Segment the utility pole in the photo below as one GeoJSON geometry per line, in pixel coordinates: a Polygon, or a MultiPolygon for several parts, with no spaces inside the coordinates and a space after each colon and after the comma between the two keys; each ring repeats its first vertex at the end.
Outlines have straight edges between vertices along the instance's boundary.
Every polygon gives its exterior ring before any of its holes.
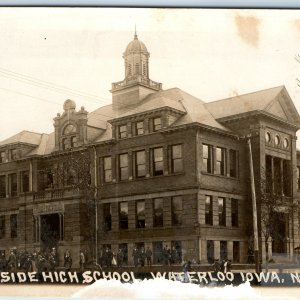
{"type": "Polygon", "coordinates": [[[252,152],[251,143],[251,135],[249,135],[245,138],[247,138],[247,142],[249,150],[249,159],[250,175],[251,183],[252,205],[253,223],[254,243],[254,248],[255,268],[257,273],[260,273],[261,271],[260,261],[259,256],[259,250],[258,235],[257,214],[256,198],[255,185],[254,177],[253,164],[252,152]]]}
{"type": "Polygon", "coordinates": [[[98,263],[98,209],[97,205],[98,187],[97,168],[97,156],[96,149],[97,148],[93,147],[94,153],[94,192],[95,210],[95,260],[96,266],[98,263]]]}

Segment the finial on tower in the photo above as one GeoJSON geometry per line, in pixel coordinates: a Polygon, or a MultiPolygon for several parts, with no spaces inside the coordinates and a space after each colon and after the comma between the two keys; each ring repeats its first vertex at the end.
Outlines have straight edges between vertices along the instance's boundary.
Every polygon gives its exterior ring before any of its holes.
{"type": "Polygon", "coordinates": [[[135,30],[134,39],[138,39],[136,29],[136,23],[135,25],[135,30]]]}

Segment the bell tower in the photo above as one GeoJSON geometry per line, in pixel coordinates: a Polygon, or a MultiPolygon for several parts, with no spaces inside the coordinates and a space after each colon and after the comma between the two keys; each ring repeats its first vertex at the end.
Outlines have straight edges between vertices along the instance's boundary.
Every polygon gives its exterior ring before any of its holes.
{"type": "Polygon", "coordinates": [[[149,77],[149,60],[150,54],[147,49],[144,43],[139,40],[135,30],[134,39],[128,45],[123,55],[124,62],[125,66],[125,78],[123,81],[112,83],[112,89],[111,89],[113,101],[113,106],[116,108],[123,108],[129,106],[133,106],[142,100],[151,93],[158,91],[162,89],[162,84],[157,82],[152,81],[149,77]]]}

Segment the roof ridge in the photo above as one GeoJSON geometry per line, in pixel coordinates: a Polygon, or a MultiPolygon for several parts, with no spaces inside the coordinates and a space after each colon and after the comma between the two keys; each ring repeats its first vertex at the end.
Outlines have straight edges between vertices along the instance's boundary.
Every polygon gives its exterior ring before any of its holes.
{"type": "Polygon", "coordinates": [[[279,86],[273,87],[265,89],[255,91],[239,95],[225,98],[212,101],[208,102],[205,102],[205,104],[207,104],[223,101],[230,99],[238,98],[240,97],[249,95],[257,93],[266,91],[274,89],[277,89],[281,87],[281,88],[285,88],[284,84],[279,86]]]}

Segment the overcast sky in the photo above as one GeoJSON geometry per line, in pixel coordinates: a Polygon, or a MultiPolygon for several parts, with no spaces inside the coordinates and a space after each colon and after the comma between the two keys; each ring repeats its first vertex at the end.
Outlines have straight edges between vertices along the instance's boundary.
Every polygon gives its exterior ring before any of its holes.
{"type": "Polygon", "coordinates": [[[76,101],[78,109],[83,105],[89,112],[103,105],[111,103],[110,84],[124,79],[124,67],[122,55],[127,45],[133,38],[135,23],[139,39],[144,42],[150,53],[150,79],[163,83],[163,89],[177,87],[207,102],[276,86],[285,85],[300,112],[300,90],[295,79],[300,76],[300,64],[294,58],[300,51],[300,11],[276,10],[221,10],[175,9],[49,8],[0,8],[0,141],[20,131],[25,130],[49,133],[53,131],[53,119],[57,113],[63,111],[63,103],[68,97],[76,101]]]}

